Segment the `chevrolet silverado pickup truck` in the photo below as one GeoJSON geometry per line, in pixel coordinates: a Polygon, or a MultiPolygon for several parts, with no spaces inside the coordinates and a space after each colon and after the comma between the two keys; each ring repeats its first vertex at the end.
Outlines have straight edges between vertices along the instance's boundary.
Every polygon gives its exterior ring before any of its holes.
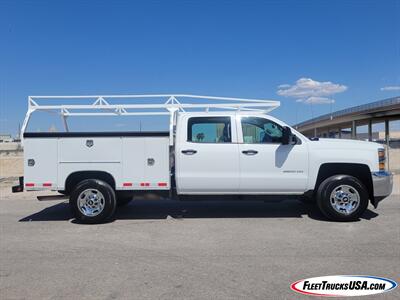
{"type": "Polygon", "coordinates": [[[29,108],[21,130],[24,150],[24,177],[20,177],[20,184],[13,187],[13,192],[45,190],[59,191],[61,197],[69,197],[69,204],[76,219],[83,223],[95,223],[104,222],[112,218],[117,207],[128,204],[135,195],[146,193],[154,193],[178,199],[205,198],[211,196],[236,195],[243,199],[255,198],[263,201],[294,198],[314,202],[328,219],[339,221],[350,221],[358,219],[365,211],[370,202],[374,207],[391,193],[393,177],[386,169],[385,158],[385,149],[378,143],[353,140],[333,139],[309,139],[283,122],[266,113],[279,106],[279,101],[187,95],[104,95],[100,96],[29,96],[28,101],[29,108]],[[140,115],[169,116],[169,130],[153,132],[69,132],[67,122],[68,117],[85,117],[89,123],[92,116],[135,116],[140,115]],[[31,114],[37,111],[57,111],[65,124],[65,132],[30,132],[26,130],[31,114]],[[39,100],[46,101],[71,98],[94,102],[87,104],[39,104],[39,100]],[[132,104],[110,103],[122,98],[136,101],[132,104]],[[203,100],[203,103],[183,103],[182,99],[203,100]],[[150,99],[167,99],[159,105],[150,99]],[[143,105],[139,100],[148,100],[143,105]]]}

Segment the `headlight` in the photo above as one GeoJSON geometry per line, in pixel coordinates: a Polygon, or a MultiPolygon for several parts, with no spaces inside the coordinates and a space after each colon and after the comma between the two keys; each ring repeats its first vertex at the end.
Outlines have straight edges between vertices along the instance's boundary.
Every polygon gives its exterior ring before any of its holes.
{"type": "Polygon", "coordinates": [[[378,150],[379,167],[379,171],[385,171],[386,169],[386,165],[385,167],[386,161],[385,149],[381,149],[383,148],[379,149],[378,150]]]}

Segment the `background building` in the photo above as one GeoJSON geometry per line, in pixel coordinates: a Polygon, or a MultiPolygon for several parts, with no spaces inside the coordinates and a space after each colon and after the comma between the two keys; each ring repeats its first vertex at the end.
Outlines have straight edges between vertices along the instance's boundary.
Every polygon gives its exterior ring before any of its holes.
{"type": "Polygon", "coordinates": [[[395,172],[400,171],[400,96],[399,96],[349,108],[324,115],[297,124],[293,127],[308,137],[339,138],[366,140],[377,142],[386,146],[390,170],[395,172]]]}
{"type": "Polygon", "coordinates": [[[0,143],[4,143],[13,142],[13,138],[12,138],[11,134],[0,134],[0,143]]]}

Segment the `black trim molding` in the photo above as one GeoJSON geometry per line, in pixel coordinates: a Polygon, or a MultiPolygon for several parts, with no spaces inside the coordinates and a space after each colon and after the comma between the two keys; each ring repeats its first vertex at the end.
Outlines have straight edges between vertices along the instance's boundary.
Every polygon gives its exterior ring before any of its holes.
{"type": "Polygon", "coordinates": [[[165,131],[166,132],[156,131],[158,132],[152,131],[146,132],[24,132],[24,138],[49,138],[66,137],[64,138],[73,137],[161,137],[165,137],[169,136],[169,132],[165,131]]]}

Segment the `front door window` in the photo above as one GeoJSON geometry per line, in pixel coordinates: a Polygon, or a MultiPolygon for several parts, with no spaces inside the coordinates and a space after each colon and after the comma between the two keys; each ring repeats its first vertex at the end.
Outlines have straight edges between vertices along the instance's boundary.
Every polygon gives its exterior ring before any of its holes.
{"type": "Polygon", "coordinates": [[[270,120],[262,118],[256,117],[243,117],[241,120],[242,125],[243,141],[244,143],[251,144],[274,143],[282,143],[283,127],[270,120]]]}

